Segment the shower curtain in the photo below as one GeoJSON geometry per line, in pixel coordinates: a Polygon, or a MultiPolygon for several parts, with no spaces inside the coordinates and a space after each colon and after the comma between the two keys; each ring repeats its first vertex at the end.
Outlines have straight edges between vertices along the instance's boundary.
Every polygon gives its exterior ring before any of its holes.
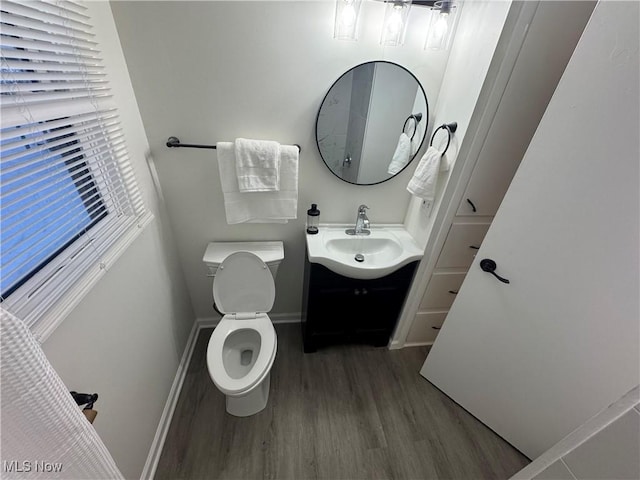
{"type": "Polygon", "coordinates": [[[23,322],[5,310],[1,308],[0,349],[0,410],[1,414],[0,435],[1,458],[0,477],[4,479],[18,478],[77,479],[123,479],[113,459],[94,429],[81,412],[66,387],[45,356],[37,341],[23,322]]]}

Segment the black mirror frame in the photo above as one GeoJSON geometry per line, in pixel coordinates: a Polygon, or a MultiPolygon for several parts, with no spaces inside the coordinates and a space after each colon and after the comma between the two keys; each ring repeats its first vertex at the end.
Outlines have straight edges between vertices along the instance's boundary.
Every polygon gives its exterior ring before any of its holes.
{"type": "Polygon", "coordinates": [[[373,61],[364,62],[351,68],[342,74],[331,86],[327,91],[321,103],[316,116],[315,131],[316,146],[324,164],[331,173],[342,181],[353,185],[362,186],[368,186],[377,185],[393,179],[405,170],[413,161],[424,144],[427,136],[429,117],[429,106],[426,93],[422,85],[413,73],[406,68],[394,62],[383,60],[371,60],[373,61]],[[403,168],[398,172],[392,176],[378,182],[372,183],[355,183],[344,179],[337,174],[330,168],[321,152],[318,137],[318,124],[320,113],[328,95],[336,84],[346,75],[355,69],[364,65],[382,63],[393,65],[402,69],[408,73],[416,82],[423,94],[425,101],[425,105],[426,111],[424,116],[425,120],[424,134],[421,142],[415,153],[403,168]]]}

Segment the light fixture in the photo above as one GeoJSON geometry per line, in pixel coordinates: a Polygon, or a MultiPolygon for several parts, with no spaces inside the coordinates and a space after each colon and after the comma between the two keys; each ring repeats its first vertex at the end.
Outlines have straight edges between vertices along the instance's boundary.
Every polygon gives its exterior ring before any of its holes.
{"type": "MultiPolygon", "coordinates": [[[[386,4],[384,21],[380,38],[380,44],[384,46],[400,46],[404,44],[408,20],[412,5],[429,8],[430,12],[428,23],[427,37],[424,46],[425,50],[449,50],[457,24],[462,0],[400,0],[379,0],[386,4]]],[[[358,28],[358,20],[362,0],[336,0],[334,39],[351,40],[357,40],[358,28]]]]}
{"type": "Polygon", "coordinates": [[[453,1],[445,0],[441,0],[435,2],[431,8],[431,12],[425,45],[425,49],[436,50],[446,50],[449,48],[452,36],[456,26],[458,6],[453,1]]]}
{"type": "Polygon", "coordinates": [[[334,38],[345,40],[357,40],[357,32],[358,18],[361,2],[361,0],[336,0],[336,9],[334,31],[334,38]]]}
{"type": "Polygon", "coordinates": [[[412,1],[410,0],[393,0],[387,2],[383,27],[380,40],[380,44],[386,46],[396,46],[403,45],[409,13],[412,1]]]}

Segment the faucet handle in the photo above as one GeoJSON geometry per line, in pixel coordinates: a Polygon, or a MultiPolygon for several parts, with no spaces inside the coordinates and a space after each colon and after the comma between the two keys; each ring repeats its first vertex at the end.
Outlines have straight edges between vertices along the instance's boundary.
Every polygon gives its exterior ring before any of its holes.
{"type": "Polygon", "coordinates": [[[363,204],[361,204],[358,209],[359,214],[360,213],[364,213],[369,207],[363,204]]]}

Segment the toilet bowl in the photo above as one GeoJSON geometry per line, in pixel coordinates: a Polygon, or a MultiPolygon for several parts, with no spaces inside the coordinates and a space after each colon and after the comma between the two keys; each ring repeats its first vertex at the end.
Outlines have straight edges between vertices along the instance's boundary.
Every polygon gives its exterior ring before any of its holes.
{"type": "Polygon", "coordinates": [[[224,316],[211,335],[207,349],[207,365],[210,376],[215,385],[226,397],[226,409],[229,414],[241,417],[253,415],[264,409],[267,405],[270,385],[270,371],[276,355],[277,345],[276,333],[267,312],[271,310],[275,297],[275,284],[270,268],[260,257],[253,253],[244,251],[229,254],[217,267],[213,285],[213,295],[217,307],[224,316]]]}
{"type": "Polygon", "coordinates": [[[267,405],[270,385],[270,371],[276,355],[277,343],[275,331],[269,317],[264,315],[252,320],[235,320],[223,319],[215,329],[211,336],[207,350],[207,364],[210,376],[215,385],[226,397],[226,409],[229,414],[242,417],[253,415],[264,409],[267,405]]]}

